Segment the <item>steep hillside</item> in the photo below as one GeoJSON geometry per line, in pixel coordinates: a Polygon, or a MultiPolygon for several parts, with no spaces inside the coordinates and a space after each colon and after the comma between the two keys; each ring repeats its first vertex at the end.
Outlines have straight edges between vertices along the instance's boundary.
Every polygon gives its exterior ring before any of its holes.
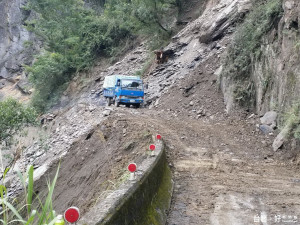
{"type": "Polygon", "coordinates": [[[220,80],[227,110],[230,111],[236,103],[262,116],[267,112],[272,110],[278,113],[277,124],[281,132],[274,141],[273,148],[276,152],[285,142],[288,152],[298,155],[299,145],[299,68],[299,29],[298,25],[299,19],[299,6],[297,2],[293,1],[283,1],[274,0],[270,1],[257,1],[254,5],[250,13],[245,18],[244,22],[238,27],[225,59],[225,63],[222,68],[221,76],[220,80]],[[287,139],[294,139],[291,145],[287,142],[287,139]]]}
{"type": "MultiPolygon", "coordinates": [[[[248,76],[254,85],[253,94],[255,104],[254,105],[254,109],[259,115],[263,115],[266,111],[273,110],[280,112],[286,112],[289,107],[294,103],[298,101],[299,93],[299,57],[298,59],[299,50],[298,46],[299,40],[299,29],[298,25],[299,19],[299,3],[295,1],[286,1],[281,2],[279,1],[269,1],[276,5],[279,2],[281,10],[279,17],[275,17],[276,21],[271,25],[270,29],[263,34],[261,40],[257,40],[259,45],[257,48],[259,52],[259,55],[252,55],[251,66],[248,76]]],[[[252,10],[259,10],[258,6],[252,10]]],[[[225,86],[224,88],[226,93],[227,88],[225,86]]],[[[246,22],[250,21],[252,19],[248,19],[246,22]]],[[[249,51],[249,55],[253,54],[249,51]]]]}
{"type": "MultiPolygon", "coordinates": [[[[128,177],[125,166],[130,162],[140,163],[142,159],[149,156],[146,151],[152,134],[161,133],[166,144],[168,161],[173,173],[175,187],[167,224],[177,225],[188,224],[194,225],[203,224],[253,224],[298,223],[300,212],[299,162],[297,160],[298,150],[297,141],[290,148],[274,151],[272,147],[276,132],[275,118],[267,125],[262,123],[260,117],[269,110],[275,110],[279,113],[285,112],[297,99],[299,78],[297,49],[299,6],[295,1],[261,0],[257,1],[245,0],[190,1],[185,1],[185,6],[180,18],[179,25],[183,27],[165,48],[173,53],[165,63],[157,64],[153,54],[149,55],[147,41],[141,41],[130,50],[116,63],[111,65],[105,59],[99,60],[93,68],[75,77],[70,83],[56,107],[52,109],[53,115],[46,115],[42,129],[46,134],[46,139],[32,140],[33,144],[25,148],[16,164],[16,168],[25,171],[27,165],[33,164],[36,170],[37,192],[46,193],[46,178],[54,175],[58,161],[61,160],[61,169],[54,198],[54,206],[58,213],[62,213],[67,206],[76,205],[85,213],[128,177]],[[145,108],[106,107],[101,91],[104,77],[114,74],[143,74],[143,79],[147,87],[145,108]],[[275,18],[265,30],[253,32],[256,41],[254,46],[246,46],[250,51],[246,58],[247,65],[245,74],[238,70],[232,75],[226,70],[232,66],[239,69],[239,65],[226,64],[228,59],[239,59],[240,53],[246,54],[242,50],[232,57],[231,53],[239,37],[243,40],[247,35],[238,36],[248,22],[250,28],[255,16],[265,21],[275,18]],[[249,94],[238,95],[246,91],[253,91],[249,94]],[[234,78],[242,73],[245,77],[234,78]],[[266,130],[270,124],[270,130],[266,130]]],[[[8,195],[15,194],[20,187],[17,181],[15,172],[10,172],[7,181],[13,190],[8,195]]],[[[288,131],[298,126],[296,118],[288,131]]]]}

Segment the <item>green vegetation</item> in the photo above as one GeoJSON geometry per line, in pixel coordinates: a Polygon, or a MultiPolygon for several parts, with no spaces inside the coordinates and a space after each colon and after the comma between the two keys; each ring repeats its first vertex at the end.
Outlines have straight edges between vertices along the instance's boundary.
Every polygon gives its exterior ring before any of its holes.
{"type": "Polygon", "coordinates": [[[26,107],[24,106],[20,103],[13,99],[7,99],[7,100],[0,102],[0,142],[4,141],[9,142],[11,137],[16,133],[24,126],[30,124],[34,124],[36,120],[37,115],[34,109],[30,107],[26,107]]]}
{"type": "Polygon", "coordinates": [[[250,76],[252,72],[254,62],[262,57],[261,46],[263,42],[263,37],[272,29],[276,26],[280,19],[283,11],[282,6],[282,0],[256,0],[255,5],[252,10],[247,16],[245,20],[236,31],[233,42],[228,51],[228,55],[225,61],[225,72],[224,76],[233,78],[237,83],[237,87],[235,91],[235,96],[237,101],[244,106],[253,104],[253,99],[255,95],[253,85],[250,76]]]}
{"type": "Polygon", "coordinates": [[[179,4],[179,0],[117,0],[93,1],[104,8],[101,14],[84,6],[83,0],[30,0],[24,10],[33,10],[37,13],[36,20],[26,21],[28,30],[32,31],[42,39],[44,44],[44,50],[36,59],[33,65],[25,67],[35,88],[34,95],[32,101],[34,107],[41,111],[45,111],[55,103],[60,95],[65,89],[67,84],[77,72],[89,68],[97,57],[111,57],[120,54],[120,50],[124,46],[133,41],[137,36],[149,38],[153,39],[152,47],[161,45],[171,36],[170,19],[179,4]]]}
{"type": "MultiPolygon", "coordinates": [[[[28,167],[27,173],[23,176],[19,171],[18,174],[20,179],[23,185],[24,193],[24,198],[22,202],[13,201],[8,197],[8,193],[7,188],[3,185],[4,183],[0,185],[0,204],[2,207],[0,214],[0,221],[4,225],[11,224],[15,224],[34,225],[32,224],[43,225],[45,224],[52,225],[55,223],[56,217],[55,213],[52,207],[52,198],[54,189],[58,176],[59,168],[57,171],[52,183],[48,183],[48,193],[45,199],[43,204],[39,197],[34,198],[34,192],[33,185],[34,183],[33,178],[33,174],[34,170],[32,165],[28,167]],[[22,207],[18,208],[14,205],[23,205],[22,207]],[[39,203],[33,203],[35,198],[39,203]],[[36,204],[39,207],[35,207],[36,204]]],[[[3,180],[8,171],[8,168],[4,173],[3,180]]]]}
{"type": "Polygon", "coordinates": [[[284,117],[284,129],[286,133],[287,136],[292,136],[297,139],[300,140],[300,103],[298,102],[299,103],[294,103],[284,117]]]}
{"type": "Polygon", "coordinates": [[[141,69],[136,71],[134,74],[135,75],[141,77],[143,77],[148,71],[149,73],[149,70],[151,66],[153,63],[153,58],[151,56],[150,54],[144,63],[141,69]]]}
{"type": "Polygon", "coordinates": [[[121,24],[121,25],[129,28],[132,33],[147,37],[151,37],[152,41],[150,48],[154,48],[161,47],[170,37],[172,33],[170,19],[175,10],[180,7],[180,1],[172,0],[135,0],[131,1],[125,0],[107,0],[106,3],[105,14],[103,15],[107,18],[110,18],[121,24]]]}

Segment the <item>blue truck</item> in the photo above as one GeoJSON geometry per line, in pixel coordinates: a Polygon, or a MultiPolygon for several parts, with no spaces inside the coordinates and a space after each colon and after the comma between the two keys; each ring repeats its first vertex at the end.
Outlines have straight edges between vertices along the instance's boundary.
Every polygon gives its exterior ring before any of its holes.
{"type": "Polygon", "coordinates": [[[103,95],[106,99],[108,107],[112,104],[114,104],[118,108],[120,104],[127,106],[125,107],[130,107],[131,105],[137,108],[139,108],[144,102],[144,88],[142,80],[139,77],[135,76],[117,75],[113,75],[111,76],[106,76],[104,80],[103,89],[103,95]]]}

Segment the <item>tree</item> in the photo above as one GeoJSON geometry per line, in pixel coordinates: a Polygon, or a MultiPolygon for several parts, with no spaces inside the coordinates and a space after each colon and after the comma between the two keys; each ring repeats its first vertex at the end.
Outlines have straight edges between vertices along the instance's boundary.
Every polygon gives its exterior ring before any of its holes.
{"type": "Polygon", "coordinates": [[[0,102],[0,142],[6,141],[7,140],[12,137],[12,135],[19,131],[20,128],[25,125],[34,123],[37,115],[34,109],[30,107],[26,107],[24,106],[20,103],[13,99],[7,99],[7,100],[0,102]]]}
{"type": "Polygon", "coordinates": [[[150,31],[153,35],[153,32],[157,33],[162,31],[170,34],[171,31],[169,27],[167,27],[163,21],[165,18],[167,13],[173,8],[177,5],[176,0],[107,0],[105,6],[106,14],[122,20],[132,24],[131,27],[134,27],[136,31],[141,31],[145,32],[150,31]]]}
{"type": "Polygon", "coordinates": [[[36,19],[26,22],[28,30],[32,31],[42,39],[44,44],[44,50],[36,59],[33,65],[26,67],[28,73],[31,81],[34,84],[35,90],[32,100],[33,105],[40,111],[45,111],[53,105],[63,91],[67,84],[77,72],[89,68],[97,57],[102,56],[114,56],[120,52],[120,46],[125,46],[127,42],[137,35],[149,37],[156,41],[161,48],[161,42],[170,38],[171,30],[166,24],[167,16],[176,5],[176,0],[93,0],[104,5],[104,12],[100,15],[92,9],[85,8],[83,0],[29,0],[28,4],[25,8],[36,12],[36,19]]]}

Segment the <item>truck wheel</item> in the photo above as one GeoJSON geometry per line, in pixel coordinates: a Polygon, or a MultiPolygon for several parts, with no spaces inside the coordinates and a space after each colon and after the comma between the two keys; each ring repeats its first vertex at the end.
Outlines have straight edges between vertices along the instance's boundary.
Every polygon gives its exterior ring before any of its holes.
{"type": "Polygon", "coordinates": [[[115,100],[115,101],[115,106],[118,107],[119,107],[120,103],[116,101],[118,100],[115,100]]]}
{"type": "Polygon", "coordinates": [[[126,107],[129,108],[130,108],[130,104],[126,104],[126,107]]]}
{"type": "Polygon", "coordinates": [[[140,103],[139,103],[134,106],[137,108],[139,108],[140,107],[140,103]]]}
{"type": "Polygon", "coordinates": [[[110,106],[111,104],[111,98],[107,98],[107,106],[110,106]]]}

